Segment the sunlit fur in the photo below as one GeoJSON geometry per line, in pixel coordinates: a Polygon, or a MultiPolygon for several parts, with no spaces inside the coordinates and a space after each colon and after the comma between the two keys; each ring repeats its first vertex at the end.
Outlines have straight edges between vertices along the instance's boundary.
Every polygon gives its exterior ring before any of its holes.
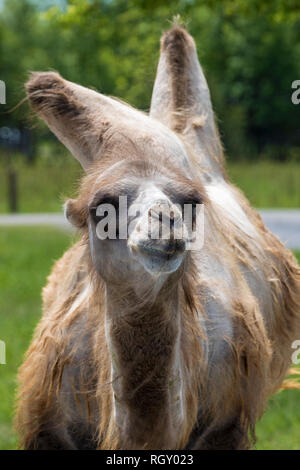
{"type": "Polygon", "coordinates": [[[82,233],[82,239],[71,247],[55,265],[43,291],[43,315],[19,373],[19,389],[16,425],[20,436],[20,445],[28,449],[62,448],[137,449],[179,448],[212,449],[247,449],[254,443],[256,422],[264,410],[269,396],[280,388],[291,362],[292,342],[300,337],[300,270],[292,254],[265,227],[259,216],[249,205],[243,194],[229,183],[223,161],[222,149],[215,126],[208,92],[198,96],[199,82],[205,88],[204,78],[194,66],[195,47],[192,38],[178,25],[163,36],[161,58],[149,117],[136,113],[136,133],[126,115],[126,106],[114,110],[113,100],[103,105],[99,97],[99,116],[92,103],[80,102],[81,92],[56,74],[35,74],[26,86],[32,106],[81,162],[87,173],[80,186],[78,199],[69,201],[67,211],[71,221],[82,233]],[[145,165],[141,178],[149,171],[170,175],[175,184],[185,181],[201,194],[205,207],[205,240],[202,250],[188,253],[178,271],[171,274],[162,287],[145,292],[140,298],[134,294],[130,282],[121,281],[112,295],[106,281],[99,275],[91,259],[88,231],[88,204],[99,188],[99,176],[104,175],[101,185],[112,183],[117,187],[121,178],[130,178],[130,162],[142,159],[145,165]],[[130,390],[133,397],[132,408],[137,414],[144,410],[145,436],[124,435],[115,420],[114,400],[121,400],[122,409],[128,406],[130,390]],[[182,396],[179,400],[182,414],[181,424],[176,428],[179,407],[175,402],[161,409],[160,401],[175,385],[169,381],[168,370],[177,359],[180,365],[182,396]],[[110,339],[105,326],[107,298],[111,294],[119,310],[114,317],[114,334],[123,353],[116,358],[112,357],[108,346],[110,339]],[[131,380],[133,389],[122,391],[123,397],[113,397],[112,360],[119,362],[121,371],[131,380]],[[233,207],[226,207],[208,195],[213,193],[211,184],[220,184],[225,196],[236,203],[242,212],[244,223],[238,224],[233,207]],[[107,170],[124,157],[128,165],[112,174],[107,170]],[[189,160],[174,158],[181,144],[189,160]],[[172,129],[170,137],[156,118],[172,129]],[[167,107],[164,91],[169,77],[167,107]],[[175,150],[168,154],[173,138],[175,150]],[[137,392],[139,386],[144,387],[142,397],[137,392]]]}

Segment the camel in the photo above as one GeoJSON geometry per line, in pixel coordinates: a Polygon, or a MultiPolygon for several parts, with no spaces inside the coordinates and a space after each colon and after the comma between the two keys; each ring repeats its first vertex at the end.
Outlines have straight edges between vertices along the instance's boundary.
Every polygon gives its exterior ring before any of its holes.
{"type": "Polygon", "coordinates": [[[241,191],[231,184],[226,173],[223,151],[214,117],[208,86],[197,57],[194,40],[181,25],[176,24],[162,36],[160,56],[149,113],[141,112],[120,101],[65,80],[57,72],[33,72],[26,86],[28,99],[38,115],[81,164],[85,172],[76,198],[65,202],[65,216],[82,236],[56,263],[43,292],[43,314],[19,372],[19,386],[16,425],[20,438],[20,446],[27,449],[249,449],[255,444],[255,425],[265,409],[268,398],[280,388],[290,367],[293,341],[300,338],[300,270],[293,255],[264,225],[241,191]],[[176,220],[183,224],[181,208],[185,204],[204,207],[204,240],[200,250],[189,250],[186,232],[179,241],[171,230],[168,238],[151,239],[144,223],[147,218],[156,228],[162,225],[162,214],[168,207],[176,220]],[[126,197],[129,205],[139,204],[140,212],[132,216],[133,228],[127,238],[102,239],[97,236],[97,227],[101,219],[97,208],[107,202],[118,212],[120,196],[126,197]]]}

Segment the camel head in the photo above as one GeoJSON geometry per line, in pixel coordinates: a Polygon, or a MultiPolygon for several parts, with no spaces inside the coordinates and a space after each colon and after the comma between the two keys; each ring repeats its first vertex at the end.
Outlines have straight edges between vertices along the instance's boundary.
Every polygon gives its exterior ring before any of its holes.
{"type": "MultiPolygon", "coordinates": [[[[151,162],[151,158],[146,159],[142,151],[138,149],[136,159],[130,160],[120,160],[109,167],[96,178],[93,194],[88,203],[88,225],[91,253],[94,266],[104,279],[110,283],[131,282],[134,287],[139,286],[142,280],[146,283],[164,279],[171,273],[180,272],[188,253],[190,238],[188,226],[193,227],[196,206],[202,202],[201,195],[195,186],[186,178],[169,168],[159,166],[151,162]],[[188,215],[190,217],[187,224],[183,221],[184,211],[187,207],[191,209],[188,215]]],[[[71,218],[76,218],[76,202],[68,202],[66,209],[71,218]]]]}
{"type": "Polygon", "coordinates": [[[80,162],[86,173],[78,200],[67,200],[65,208],[67,217],[74,226],[88,229],[92,261],[95,268],[106,282],[117,285],[131,283],[135,290],[140,286],[147,286],[168,278],[170,274],[177,272],[177,277],[183,270],[195,226],[196,208],[203,203],[205,196],[203,188],[193,182],[189,160],[183,143],[171,130],[157,120],[113,99],[65,80],[54,72],[44,73],[34,73],[27,85],[27,93],[34,108],[59,138],[80,162]]]}

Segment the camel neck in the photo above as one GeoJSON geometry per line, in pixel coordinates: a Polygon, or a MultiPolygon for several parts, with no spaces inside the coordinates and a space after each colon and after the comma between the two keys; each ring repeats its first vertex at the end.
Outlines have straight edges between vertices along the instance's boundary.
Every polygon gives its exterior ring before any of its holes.
{"type": "Polygon", "coordinates": [[[139,304],[133,293],[127,299],[116,297],[116,293],[107,289],[106,335],[110,353],[115,416],[116,424],[120,432],[120,441],[123,448],[139,448],[143,447],[156,448],[164,442],[164,448],[172,447],[176,442],[176,429],[180,424],[182,414],[180,356],[180,336],[181,332],[178,289],[174,289],[165,299],[163,295],[158,296],[155,301],[139,304]],[[165,434],[164,440],[161,434],[165,434]]]}

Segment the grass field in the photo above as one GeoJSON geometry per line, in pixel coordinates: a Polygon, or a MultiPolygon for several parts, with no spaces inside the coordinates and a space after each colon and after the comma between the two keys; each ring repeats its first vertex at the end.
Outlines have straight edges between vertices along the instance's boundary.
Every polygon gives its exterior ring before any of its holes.
{"type": "MultiPolygon", "coordinates": [[[[16,160],[15,165],[18,175],[19,212],[60,212],[64,197],[72,197],[75,193],[78,179],[82,172],[78,163],[69,155],[64,155],[65,158],[59,158],[45,161],[40,158],[34,166],[25,165],[23,160],[16,160]]],[[[243,190],[254,207],[265,208],[271,207],[284,208],[300,208],[300,163],[280,163],[265,161],[257,163],[228,163],[229,174],[235,184],[243,190]]],[[[8,212],[6,172],[4,168],[0,163],[0,212],[8,212]]]]}
{"type": "Polygon", "coordinates": [[[280,163],[274,162],[262,161],[257,163],[232,163],[228,165],[228,171],[231,181],[244,191],[251,204],[255,207],[260,208],[300,208],[300,163],[280,163]]]}
{"type": "MultiPolygon", "coordinates": [[[[18,183],[18,212],[61,212],[62,206],[65,197],[71,197],[75,194],[79,177],[83,173],[79,164],[71,155],[65,155],[66,158],[57,159],[52,162],[46,162],[41,159],[36,162],[34,166],[27,165],[21,160],[17,160],[14,165],[17,171],[18,183]]],[[[8,212],[7,196],[7,177],[5,168],[0,163],[0,212],[4,213],[8,212]]]]}
{"type": "Polygon", "coordinates": [[[41,311],[41,289],[49,272],[54,260],[58,258],[70,243],[70,239],[65,233],[49,228],[16,228],[5,229],[1,226],[0,234],[0,339],[5,341],[7,350],[6,357],[7,365],[0,365],[0,449],[13,449],[16,445],[15,436],[12,429],[12,422],[16,371],[22,360],[23,354],[27,348],[41,311]]]}
{"type": "MultiPolygon", "coordinates": [[[[58,259],[66,248],[70,245],[70,237],[57,229],[32,227],[28,228],[6,228],[0,227],[0,339],[6,342],[7,350],[7,364],[0,367],[0,449],[14,449],[16,445],[16,438],[12,427],[14,396],[17,369],[21,362],[24,353],[30,341],[35,326],[40,316],[41,301],[40,299],[41,289],[45,282],[46,277],[54,260],[58,259]]],[[[257,427],[257,449],[300,449],[300,391],[287,390],[278,394],[270,400],[268,410],[257,427]]],[[[297,257],[300,261],[300,252],[297,257]]]]}

